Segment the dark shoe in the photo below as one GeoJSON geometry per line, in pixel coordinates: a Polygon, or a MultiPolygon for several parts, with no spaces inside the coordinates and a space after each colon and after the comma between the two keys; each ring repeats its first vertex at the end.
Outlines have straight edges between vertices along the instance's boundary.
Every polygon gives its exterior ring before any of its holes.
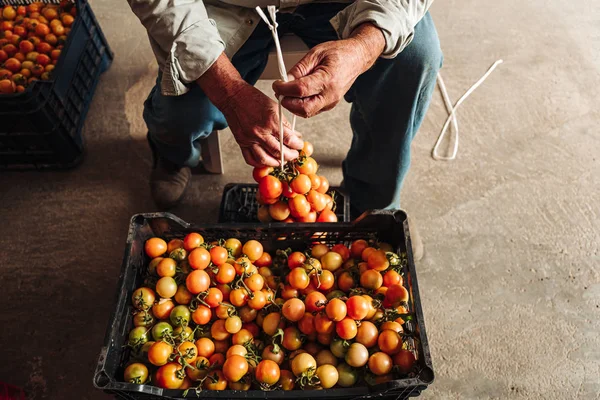
{"type": "Polygon", "coordinates": [[[422,239],[420,234],[417,228],[414,220],[409,215],[408,220],[409,230],[411,239],[413,255],[413,259],[416,261],[420,261],[424,255],[424,247],[422,239]]]}
{"type": "Polygon", "coordinates": [[[191,181],[191,171],[189,167],[180,167],[163,158],[159,157],[156,162],[155,168],[152,171],[150,179],[151,193],[156,205],[162,210],[167,210],[177,205],[181,200],[191,181]]]}
{"type": "Polygon", "coordinates": [[[150,178],[151,195],[159,209],[163,210],[167,210],[177,205],[181,200],[191,181],[191,171],[189,167],[181,167],[158,155],[148,133],[148,142],[151,148],[154,163],[150,178]]]}

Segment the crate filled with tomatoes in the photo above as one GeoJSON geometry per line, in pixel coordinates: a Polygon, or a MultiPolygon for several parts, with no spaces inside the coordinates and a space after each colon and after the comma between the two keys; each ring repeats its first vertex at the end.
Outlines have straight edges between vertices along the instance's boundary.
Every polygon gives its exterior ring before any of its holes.
{"type": "Polygon", "coordinates": [[[335,399],[398,399],[417,396],[432,382],[434,377],[405,214],[400,211],[373,211],[350,223],[296,223],[191,225],[168,213],[139,214],[131,220],[118,291],[117,306],[109,325],[94,377],[94,386],[124,399],[198,398],[215,399],[257,398],[272,399],[328,398],[335,399]]]}
{"type": "Polygon", "coordinates": [[[94,92],[100,76],[111,64],[113,55],[87,0],[51,2],[32,2],[4,0],[0,4],[0,120],[0,169],[64,168],[71,167],[81,160],[83,153],[82,127],[94,92]]]}

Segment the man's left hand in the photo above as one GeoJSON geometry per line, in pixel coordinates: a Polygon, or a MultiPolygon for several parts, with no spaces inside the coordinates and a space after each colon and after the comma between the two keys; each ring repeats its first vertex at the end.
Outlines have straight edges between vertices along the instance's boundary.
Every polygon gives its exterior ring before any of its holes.
{"type": "Polygon", "coordinates": [[[307,118],[329,110],[335,107],[352,85],[358,76],[370,68],[381,54],[385,46],[385,39],[380,29],[369,23],[365,23],[359,26],[348,39],[326,42],[312,48],[288,73],[289,81],[285,82],[279,80],[274,82],[273,88],[277,96],[283,96],[282,105],[294,114],[307,118]]]}

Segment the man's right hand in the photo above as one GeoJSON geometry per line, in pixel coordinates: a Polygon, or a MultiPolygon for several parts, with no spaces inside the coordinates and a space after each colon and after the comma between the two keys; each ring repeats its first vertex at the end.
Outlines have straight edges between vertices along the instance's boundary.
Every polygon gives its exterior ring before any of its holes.
{"type": "MultiPolygon", "coordinates": [[[[271,166],[275,167],[280,165],[279,121],[278,114],[278,104],[253,86],[246,83],[221,109],[234,136],[242,151],[245,161],[252,166],[271,166]]],[[[283,117],[284,130],[283,153],[286,162],[299,156],[298,150],[302,149],[303,145],[301,134],[292,130],[288,121],[283,117]]]]}
{"type": "MultiPolygon", "coordinates": [[[[224,115],[236,140],[240,146],[245,160],[250,166],[279,166],[280,154],[278,104],[260,91],[244,81],[224,53],[222,54],[208,70],[196,81],[212,102],[224,115]]],[[[303,149],[303,142],[298,132],[293,132],[289,123],[284,116],[284,143],[283,150],[285,161],[297,158],[299,154],[297,150],[303,149]]]]}

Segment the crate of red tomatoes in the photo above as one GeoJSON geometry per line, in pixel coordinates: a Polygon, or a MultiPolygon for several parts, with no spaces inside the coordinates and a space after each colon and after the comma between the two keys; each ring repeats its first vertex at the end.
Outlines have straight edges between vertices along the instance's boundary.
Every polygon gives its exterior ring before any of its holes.
{"type": "Polygon", "coordinates": [[[0,5],[0,121],[0,169],[69,168],[81,161],[84,150],[82,132],[82,127],[100,76],[111,64],[113,55],[87,0],[51,2],[40,2],[1,0],[0,5]]]}
{"type": "Polygon", "coordinates": [[[116,308],[109,323],[93,380],[94,386],[123,399],[201,398],[208,399],[318,399],[399,399],[417,396],[432,383],[434,377],[406,217],[402,211],[373,211],[352,222],[328,223],[294,223],[193,225],[167,213],[139,214],[131,219],[117,295],[116,308]]]}

